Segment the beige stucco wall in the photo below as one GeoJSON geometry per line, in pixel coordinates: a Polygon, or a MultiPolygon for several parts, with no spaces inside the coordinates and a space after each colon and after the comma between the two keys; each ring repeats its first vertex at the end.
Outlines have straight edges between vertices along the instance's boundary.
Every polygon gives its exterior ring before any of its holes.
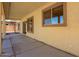
{"type": "Polygon", "coordinates": [[[34,16],[34,33],[32,33],[34,34],[30,33],[25,34],[33,38],[37,39],[46,43],[53,46],[63,50],[69,52],[78,56],[79,56],[79,45],[78,47],[79,43],[79,3],[67,3],[67,26],[65,27],[43,27],[42,24],[42,14],[41,10],[48,6],[52,4],[55,4],[53,3],[48,3],[48,4],[44,6],[39,9],[37,9],[37,10],[33,12],[28,15],[26,15],[23,19],[23,21],[27,19],[28,17],[33,16],[34,16]]]}
{"type": "Polygon", "coordinates": [[[16,26],[15,26],[11,24],[10,25],[6,25],[6,33],[16,32],[15,31],[16,26]]]}

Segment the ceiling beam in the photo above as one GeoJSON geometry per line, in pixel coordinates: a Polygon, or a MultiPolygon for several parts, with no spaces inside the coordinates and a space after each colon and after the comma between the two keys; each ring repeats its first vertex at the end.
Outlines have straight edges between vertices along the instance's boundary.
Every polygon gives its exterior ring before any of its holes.
{"type": "Polygon", "coordinates": [[[5,15],[5,19],[9,19],[10,10],[11,4],[10,2],[3,2],[4,13],[5,15]]]}

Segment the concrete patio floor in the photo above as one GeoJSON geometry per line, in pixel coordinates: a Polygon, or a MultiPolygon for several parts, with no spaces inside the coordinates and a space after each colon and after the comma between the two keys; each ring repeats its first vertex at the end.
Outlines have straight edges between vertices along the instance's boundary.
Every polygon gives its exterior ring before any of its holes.
{"type": "Polygon", "coordinates": [[[76,57],[73,55],[65,52],[52,47],[45,44],[43,44],[43,43],[29,37],[22,34],[9,34],[7,35],[6,35],[3,41],[3,52],[2,57],[76,57]]]}

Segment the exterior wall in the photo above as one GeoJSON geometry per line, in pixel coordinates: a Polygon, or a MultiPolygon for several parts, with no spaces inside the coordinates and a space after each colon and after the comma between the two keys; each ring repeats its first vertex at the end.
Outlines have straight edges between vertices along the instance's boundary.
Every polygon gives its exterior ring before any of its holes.
{"type": "Polygon", "coordinates": [[[67,26],[65,27],[43,27],[42,24],[42,9],[44,9],[46,7],[51,5],[55,3],[56,2],[52,3],[49,3],[46,5],[40,8],[33,12],[28,15],[25,15],[27,16],[23,18],[23,21],[26,21],[27,18],[33,16],[34,16],[34,33],[27,33],[26,35],[39,40],[44,42],[48,44],[58,48],[65,51],[69,52],[78,56],[79,56],[79,45],[78,47],[79,43],[79,3],[72,3],[68,2],[67,5],[67,26]]]}
{"type": "Polygon", "coordinates": [[[15,29],[16,27],[12,25],[6,25],[6,33],[16,32],[15,31],[15,29]]]}
{"type": "Polygon", "coordinates": [[[21,25],[20,27],[21,23],[22,22],[16,22],[13,24],[9,22],[8,24],[7,22],[5,23],[9,25],[6,25],[6,33],[16,32],[20,32],[21,34],[21,25]],[[19,29],[17,28],[19,27],[19,29]],[[18,25],[19,23],[19,26],[18,25]]]}
{"type": "Polygon", "coordinates": [[[6,25],[6,33],[9,33],[16,32],[16,23],[9,22],[8,24],[7,22],[5,23],[9,25],[6,25]]]}

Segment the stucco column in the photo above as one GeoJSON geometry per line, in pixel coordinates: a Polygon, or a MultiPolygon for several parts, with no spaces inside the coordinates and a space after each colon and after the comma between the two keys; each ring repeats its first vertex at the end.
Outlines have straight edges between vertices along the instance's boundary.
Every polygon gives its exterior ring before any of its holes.
{"type": "Polygon", "coordinates": [[[16,22],[16,32],[18,32],[18,22],[16,22]]]}
{"type": "Polygon", "coordinates": [[[18,32],[22,33],[22,22],[16,22],[16,32],[18,32]]]}
{"type": "MultiPolygon", "coordinates": [[[[2,40],[1,40],[1,21],[0,21],[0,55],[1,55],[1,50],[2,48],[1,47],[2,47],[1,45],[2,45],[2,40]]],[[[0,19],[1,20],[1,19],[0,19]]]]}
{"type": "Polygon", "coordinates": [[[2,48],[2,40],[1,37],[2,39],[1,35],[2,29],[1,25],[2,15],[2,4],[0,2],[0,56],[1,54],[2,50],[1,52],[2,48]]]}
{"type": "Polygon", "coordinates": [[[20,33],[23,33],[23,22],[20,22],[20,33]]]}
{"type": "Polygon", "coordinates": [[[3,33],[2,37],[4,37],[6,33],[6,24],[5,19],[3,19],[2,24],[2,33],[3,33]]]}

